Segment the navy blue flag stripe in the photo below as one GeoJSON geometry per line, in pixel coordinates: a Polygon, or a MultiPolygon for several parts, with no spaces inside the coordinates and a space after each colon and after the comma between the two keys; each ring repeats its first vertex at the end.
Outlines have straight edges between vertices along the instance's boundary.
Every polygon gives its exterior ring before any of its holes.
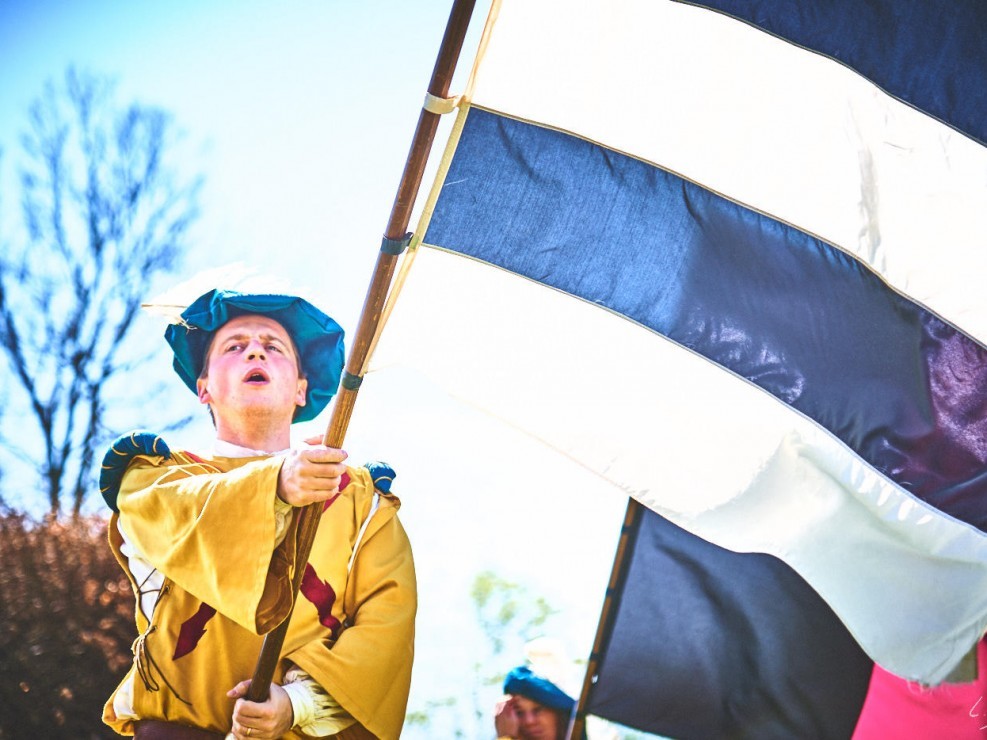
{"type": "Polygon", "coordinates": [[[710,8],[742,20],[789,41],[839,61],[863,75],[885,91],[983,143],[987,143],[987,89],[982,85],[983,72],[987,67],[987,4],[981,0],[953,0],[945,4],[920,0],[828,0],[824,2],[780,3],[776,0],[712,0],[687,4],[710,8]]]}
{"type": "Polygon", "coordinates": [[[642,506],[625,576],[615,597],[616,610],[605,638],[606,644],[587,711],[633,727],[673,738],[755,738],[759,740],[799,738],[850,738],[865,700],[873,665],[828,606],[792,569],[771,555],[730,552],[689,533],[642,506]]]}
{"type": "Polygon", "coordinates": [[[987,510],[981,505],[987,490],[987,353],[980,344],[888,286],[864,264],[834,246],[647,163],[573,136],[475,108],[470,111],[424,241],[501,267],[615,311],[691,349],[752,382],[832,432],[867,462],[911,493],[952,516],[987,531],[987,510]]]}

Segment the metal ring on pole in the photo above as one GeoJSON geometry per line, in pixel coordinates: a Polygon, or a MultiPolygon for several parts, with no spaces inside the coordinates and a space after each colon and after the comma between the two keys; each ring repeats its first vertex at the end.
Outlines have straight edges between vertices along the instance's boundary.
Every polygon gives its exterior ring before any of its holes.
{"type": "Polygon", "coordinates": [[[394,240],[384,236],[382,239],[380,250],[383,254],[398,255],[402,254],[409,244],[413,235],[412,232],[408,232],[400,239],[394,240]]]}
{"type": "Polygon", "coordinates": [[[345,370],[342,376],[340,385],[347,390],[358,390],[363,380],[362,376],[355,375],[345,370]]]}

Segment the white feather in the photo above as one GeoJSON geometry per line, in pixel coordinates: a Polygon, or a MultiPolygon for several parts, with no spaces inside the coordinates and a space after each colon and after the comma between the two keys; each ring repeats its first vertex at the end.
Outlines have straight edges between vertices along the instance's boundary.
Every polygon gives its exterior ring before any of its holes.
{"type": "Polygon", "coordinates": [[[300,295],[299,291],[293,289],[287,279],[262,273],[240,261],[200,272],[189,279],[142,303],[141,307],[149,313],[165,318],[169,323],[184,324],[181,315],[197,298],[214,289],[219,289],[244,293],[288,295],[300,295]]]}

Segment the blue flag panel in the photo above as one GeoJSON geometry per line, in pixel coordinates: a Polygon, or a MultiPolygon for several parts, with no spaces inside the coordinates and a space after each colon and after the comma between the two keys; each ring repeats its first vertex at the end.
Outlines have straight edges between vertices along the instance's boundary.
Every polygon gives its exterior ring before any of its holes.
{"type": "Polygon", "coordinates": [[[866,461],[911,493],[949,514],[987,532],[987,509],[982,505],[987,489],[987,350],[924,308],[893,290],[866,266],[838,248],[650,164],[567,134],[473,108],[470,112],[424,241],[501,267],[610,309],[691,349],[764,389],[832,432],[866,461]]]}

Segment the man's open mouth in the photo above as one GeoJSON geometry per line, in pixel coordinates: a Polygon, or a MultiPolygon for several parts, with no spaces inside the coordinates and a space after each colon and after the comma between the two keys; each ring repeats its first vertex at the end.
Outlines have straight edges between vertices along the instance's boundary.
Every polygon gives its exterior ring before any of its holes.
{"type": "Polygon", "coordinates": [[[244,383],[267,383],[269,379],[263,371],[257,370],[252,370],[244,378],[244,383]]]}

